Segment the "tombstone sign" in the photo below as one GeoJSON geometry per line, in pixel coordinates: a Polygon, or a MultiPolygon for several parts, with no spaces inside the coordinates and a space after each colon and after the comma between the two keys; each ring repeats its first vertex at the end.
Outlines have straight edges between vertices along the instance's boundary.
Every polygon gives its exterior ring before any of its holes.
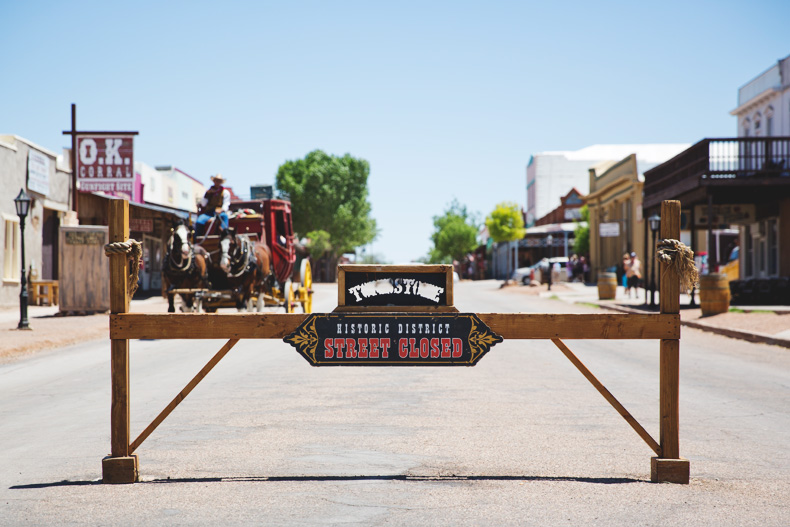
{"type": "Polygon", "coordinates": [[[342,307],[414,307],[435,308],[452,306],[452,265],[381,266],[369,265],[340,265],[338,273],[338,305],[342,307]]]}
{"type": "Polygon", "coordinates": [[[473,313],[398,313],[378,314],[356,313],[333,313],[329,314],[312,314],[292,333],[283,339],[294,347],[312,366],[473,366],[497,343],[502,342],[502,337],[496,334],[473,313]]]}

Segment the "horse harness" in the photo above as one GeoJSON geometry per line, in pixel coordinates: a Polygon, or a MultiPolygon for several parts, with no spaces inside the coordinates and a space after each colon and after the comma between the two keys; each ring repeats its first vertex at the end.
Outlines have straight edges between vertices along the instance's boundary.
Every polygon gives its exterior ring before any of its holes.
{"type": "Polygon", "coordinates": [[[237,258],[230,258],[230,269],[227,273],[229,277],[236,278],[243,274],[251,271],[257,264],[256,258],[253,249],[253,243],[246,237],[237,236],[236,240],[241,240],[241,250],[237,249],[239,244],[236,244],[237,248],[236,253],[241,255],[237,258]]]}

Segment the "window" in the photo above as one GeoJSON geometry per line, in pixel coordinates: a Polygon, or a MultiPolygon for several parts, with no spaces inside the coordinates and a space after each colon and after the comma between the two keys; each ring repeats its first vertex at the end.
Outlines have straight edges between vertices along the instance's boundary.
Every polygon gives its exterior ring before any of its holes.
{"type": "Polygon", "coordinates": [[[20,261],[21,257],[20,248],[20,236],[19,219],[9,216],[3,215],[4,235],[3,247],[4,251],[3,280],[17,282],[20,278],[20,261]]]}

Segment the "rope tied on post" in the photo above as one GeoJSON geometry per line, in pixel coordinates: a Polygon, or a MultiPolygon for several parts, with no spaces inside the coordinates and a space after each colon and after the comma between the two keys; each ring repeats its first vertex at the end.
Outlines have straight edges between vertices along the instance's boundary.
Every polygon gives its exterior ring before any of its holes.
{"type": "Polygon", "coordinates": [[[699,278],[699,274],[694,262],[694,252],[687,246],[678,240],[672,239],[663,239],[658,241],[657,245],[656,258],[661,263],[667,264],[667,269],[674,266],[679,276],[681,289],[688,291],[692,290],[698,284],[699,278]]]}
{"type": "Polygon", "coordinates": [[[130,239],[125,242],[117,242],[106,244],[104,247],[106,257],[116,254],[128,254],[131,261],[132,261],[131,272],[128,279],[128,286],[130,298],[133,296],[137,289],[139,273],[140,260],[142,256],[142,242],[130,239]]]}

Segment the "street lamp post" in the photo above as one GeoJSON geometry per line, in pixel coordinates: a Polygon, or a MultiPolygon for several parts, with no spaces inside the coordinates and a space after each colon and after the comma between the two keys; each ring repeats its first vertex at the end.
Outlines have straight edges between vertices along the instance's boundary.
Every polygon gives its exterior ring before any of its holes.
{"type": "Polygon", "coordinates": [[[654,296],[656,288],[655,277],[656,257],[655,259],[656,238],[656,234],[659,229],[661,220],[660,216],[655,214],[648,218],[649,226],[652,233],[653,257],[650,259],[652,260],[651,267],[650,301],[650,307],[654,309],[655,305],[654,296]]]}
{"type": "Polygon", "coordinates": [[[22,265],[21,272],[20,313],[20,320],[17,329],[24,330],[30,330],[27,312],[28,304],[28,296],[26,275],[25,268],[25,239],[24,235],[25,219],[28,213],[31,200],[22,188],[19,194],[14,200],[15,204],[16,212],[20,219],[21,243],[21,261],[22,265]]]}
{"type": "Polygon", "coordinates": [[[549,247],[548,265],[547,280],[547,286],[548,284],[547,290],[550,291],[552,282],[552,275],[553,267],[551,262],[553,242],[553,238],[552,234],[548,234],[546,240],[549,247]]]}

